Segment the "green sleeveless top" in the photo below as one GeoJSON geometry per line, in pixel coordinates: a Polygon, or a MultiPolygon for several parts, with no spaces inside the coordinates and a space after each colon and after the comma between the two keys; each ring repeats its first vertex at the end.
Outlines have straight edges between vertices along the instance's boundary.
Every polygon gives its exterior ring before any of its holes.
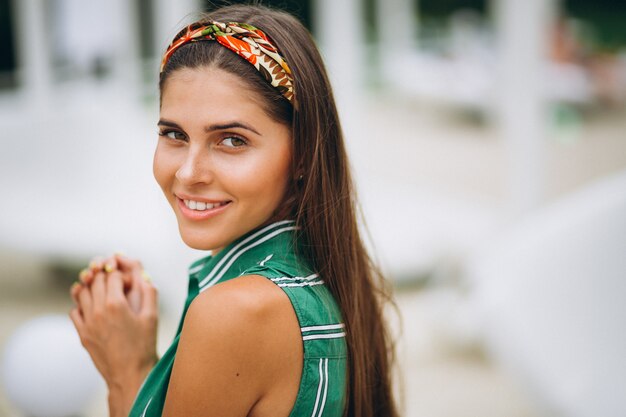
{"type": "Polygon", "coordinates": [[[215,256],[208,256],[193,263],[189,269],[189,289],[183,312],[176,335],[171,345],[149,374],[140,389],[130,412],[129,417],[154,417],[161,416],[175,356],[186,313],[191,303],[196,296],[213,285],[244,275],[261,275],[272,281],[288,295],[301,328],[303,347],[303,368],[298,394],[289,417],[342,417],[346,402],[347,350],[345,339],[345,328],[338,305],[321,277],[313,271],[297,255],[294,246],[295,222],[286,220],[274,223],[248,233],[226,247],[215,256]]]}

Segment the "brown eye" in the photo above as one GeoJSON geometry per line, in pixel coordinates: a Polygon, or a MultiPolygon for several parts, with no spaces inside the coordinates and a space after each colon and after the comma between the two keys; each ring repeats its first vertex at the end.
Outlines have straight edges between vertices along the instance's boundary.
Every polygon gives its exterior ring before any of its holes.
{"type": "Polygon", "coordinates": [[[221,143],[228,147],[239,147],[243,146],[247,143],[244,139],[234,136],[230,137],[227,137],[223,139],[221,143]]]}
{"type": "Polygon", "coordinates": [[[170,139],[177,140],[185,140],[186,138],[185,136],[182,132],[178,131],[170,130],[172,131],[168,131],[160,132],[160,136],[164,136],[170,139]]]}

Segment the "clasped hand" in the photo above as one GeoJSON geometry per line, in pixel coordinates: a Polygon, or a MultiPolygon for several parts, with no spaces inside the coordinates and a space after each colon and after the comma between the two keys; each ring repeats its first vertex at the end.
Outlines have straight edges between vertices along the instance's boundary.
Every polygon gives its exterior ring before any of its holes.
{"type": "Polygon", "coordinates": [[[140,262],[117,254],[106,259],[97,259],[91,262],[88,268],[81,272],[79,281],[72,286],[70,293],[76,305],[69,314],[79,335],[82,344],[90,355],[96,367],[106,381],[110,391],[115,390],[135,394],[146,376],[157,360],[156,347],[157,325],[157,292],[145,273],[140,262]]]}

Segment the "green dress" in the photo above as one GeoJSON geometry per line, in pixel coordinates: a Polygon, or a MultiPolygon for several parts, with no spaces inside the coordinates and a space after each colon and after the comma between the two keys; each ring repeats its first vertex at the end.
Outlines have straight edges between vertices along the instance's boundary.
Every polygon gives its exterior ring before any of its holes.
{"type": "Polygon", "coordinates": [[[300,325],[303,344],[303,368],[298,394],[289,417],[342,417],[346,401],[347,351],[345,339],[345,328],[338,305],[321,277],[313,271],[297,255],[294,246],[294,235],[296,228],[294,222],[286,220],[274,223],[250,232],[229,245],[213,257],[209,256],[193,263],[189,269],[189,286],[188,295],[176,335],[171,345],[147,377],[139,391],[130,413],[130,417],[154,417],[161,416],[175,356],[186,313],[193,299],[200,293],[215,284],[244,275],[260,275],[270,280],[285,292],[290,300],[300,325]]]}

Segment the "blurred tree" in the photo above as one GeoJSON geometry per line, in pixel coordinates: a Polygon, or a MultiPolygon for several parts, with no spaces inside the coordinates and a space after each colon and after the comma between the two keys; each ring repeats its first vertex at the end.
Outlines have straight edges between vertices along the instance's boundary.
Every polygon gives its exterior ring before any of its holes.
{"type": "Polygon", "coordinates": [[[481,13],[486,13],[487,7],[486,0],[417,0],[417,4],[421,15],[425,18],[447,18],[455,11],[459,9],[472,9],[481,13]]]}
{"type": "Polygon", "coordinates": [[[3,39],[0,43],[0,89],[12,88],[16,84],[14,72],[16,68],[16,61],[14,39],[14,31],[12,17],[12,9],[10,0],[0,0],[0,39],[3,39]]]}
{"type": "Polygon", "coordinates": [[[138,24],[141,29],[139,31],[141,56],[143,59],[150,58],[156,55],[154,40],[155,24],[153,17],[154,15],[154,0],[136,0],[136,6],[138,11],[137,15],[138,19],[138,24]]]}
{"type": "Polygon", "coordinates": [[[596,47],[606,50],[617,50],[626,46],[626,1],[606,0],[564,0],[564,9],[567,15],[583,20],[592,26],[594,31],[596,47]]]}

